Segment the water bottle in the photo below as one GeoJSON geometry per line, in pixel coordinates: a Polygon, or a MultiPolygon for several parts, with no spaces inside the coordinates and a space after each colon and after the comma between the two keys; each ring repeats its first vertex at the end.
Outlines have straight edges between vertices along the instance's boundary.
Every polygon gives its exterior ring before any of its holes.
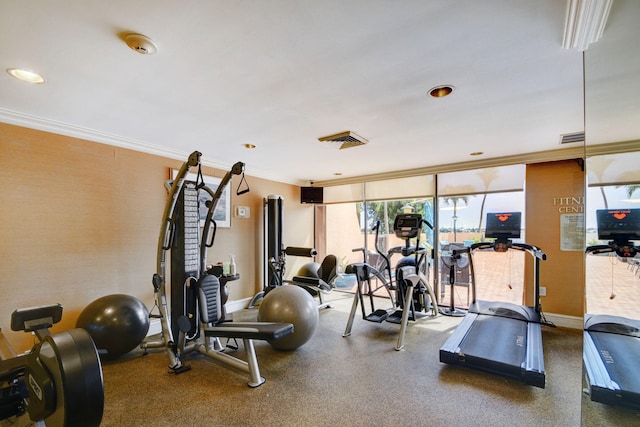
{"type": "Polygon", "coordinates": [[[229,275],[234,276],[237,274],[236,263],[235,259],[235,255],[231,254],[230,257],[229,275]]]}

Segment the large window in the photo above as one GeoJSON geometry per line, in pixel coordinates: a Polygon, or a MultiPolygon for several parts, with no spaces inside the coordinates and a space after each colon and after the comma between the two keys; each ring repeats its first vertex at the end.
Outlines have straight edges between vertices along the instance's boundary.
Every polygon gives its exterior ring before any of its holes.
{"type": "MultiPolygon", "coordinates": [[[[340,272],[344,272],[344,267],[350,263],[359,262],[367,262],[379,268],[383,259],[379,254],[378,250],[389,257],[392,268],[401,257],[394,249],[405,245],[405,241],[397,237],[393,230],[393,224],[396,216],[400,213],[410,212],[421,214],[428,222],[433,223],[433,198],[428,198],[391,200],[330,204],[325,207],[326,225],[326,245],[327,253],[335,254],[338,260],[340,272]]],[[[426,253],[430,255],[433,242],[433,232],[425,226],[419,238],[421,247],[426,249],[426,253]]],[[[338,286],[352,288],[353,282],[339,280],[338,286]]],[[[412,239],[408,244],[415,245],[417,239],[412,239]]]]}
{"type": "MultiPolygon", "coordinates": [[[[420,244],[436,257],[429,262],[429,275],[442,304],[446,305],[450,302],[449,269],[442,265],[442,255],[446,255],[452,244],[469,245],[474,242],[483,240],[487,212],[518,211],[524,213],[524,165],[500,167],[437,175],[439,199],[435,200],[436,180],[434,176],[423,176],[329,187],[325,188],[325,203],[324,211],[326,226],[325,241],[327,253],[334,253],[339,261],[339,267],[343,268],[350,263],[363,261],[366,253],[371,256],[366,260],[375,263],[375,234],[371,229],[380,222],[378,245],[384,253],[405,243],[393,235],[393,222],[397,213],[410,211],[419,213],[438,229],[431,233],[426,227],[420,238],[420,244]],[[352,251],[364,247],[364,251],[352,251]]],[[[479,252],[474,254],[478,298],[522,303],[524,284],[524,253],[511,251],[507,253],[479,252]]],[[[455,305],[467,306],[470,278],[464,274],[455,281],[455,305]]]]}
{"type": "MultiPolygon", "coordinates": [[[[451,268],[447,263],[452,248],[470,246],[475,242],[483,241],[486,224],[486,215],[490,212],[521,212],[524,220],[524,187],[525,165],[515,165],[442,174],[438,175],[438,277],[441,302],[446,304],[450,303],[451,281],[451,268]]],[[[517,251],[498,253],[490,251],[477,251],[472,254],[475,270],[477,299],[506,301],[519,304],[523,303],[524,283],[524,253],[517,251]]],[[[456,270],[453,289],[455,305],[464,307],[468,303],[470,282],[469,267],[456,270]]]]}

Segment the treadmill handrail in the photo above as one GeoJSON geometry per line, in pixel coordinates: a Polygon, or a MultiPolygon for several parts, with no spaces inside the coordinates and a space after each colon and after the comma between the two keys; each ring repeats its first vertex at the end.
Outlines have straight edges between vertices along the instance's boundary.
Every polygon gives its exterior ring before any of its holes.
{"type": "Polygon", "coordinates": [[[597,254],[613,252],[613,247],[610,245],[591,245],[593,246],[588,246],[585,250],[586,255],[587,254],[597,254]]]}
{"type": "Polygon", "coordinates": [[[586,247],[585,252],[587,254],[598,254],[615,252],[618,256],[623,257],[634,257],[640,250],[640,246],[634,245],[633,242],[627,240],[625,241],[619,241],[613,240],[604,245],[594,245],[586,247]]]}
{"type": "MultiPolygon", "coordinates": [[[[522,251],[530,253],[535,258],[542,260],[546,260],[547,256],[541,249],[533,245],[525,243],[517,243],[507,239],[506,243],[508,248],[522,251]]],[[[466,251],[470,253],[477,250],[485,250],[494,249],[497,241],[492,242],[481,242],[473,243],[466,251]]],[[[462,249],[457,251],[459,252],[464,251],[462,249]]],[[[501,243],[505,243],[504,241],[501,243]]]]}
{"type": "Polygon", "coordinates": [[[544,252],[539,248],[533,245],[524,243],[512,243],[512,248],[530,253],[534,257],[541,260],[546,260],[548,255],[544,252]]]}
{"type": "MultiPolygon", "coordinates": [[[[511,239],[499,239],[492,242],[481,242],[473,243],[470,247],[462,249],[454,249],[453,254],[468,252],[470,256],[470,269],[473,280],[472,293],[472,304],[477,301],[476,294],[475,275],[472,252],[479,250],[487,250],[494,249],[500,245],[502,250],[507,249],[512,249],[529,253],[534,259],[534,309],[537,313],[541,313],[540,302],[540,292],[539,277],[540,261],[548,259],[546,253],[536,246],[531,244],[511,242],[511,239]]],[[[550,323],[545,322],[543,323],[551,325],[550,323]]]]}

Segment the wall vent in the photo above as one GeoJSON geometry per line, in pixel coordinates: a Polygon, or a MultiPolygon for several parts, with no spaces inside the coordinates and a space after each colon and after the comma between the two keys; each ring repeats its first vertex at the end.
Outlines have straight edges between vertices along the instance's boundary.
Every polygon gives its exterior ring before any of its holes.
{"type": "Polygon", "coordinates": [[[585,141],[585,133],[583,132],[574,132],[576,133],[572,133],[561,135],[560,144],[576,143],[580,142],[581,143],[585,141]]]}
{"type": "Polygon", "coordinates": [[[346,131],[340,133],[323,137],[317,138],[321,142],[327,142],[332,144],[339,149],[344,149],[364,145],[368,143],[368,140],[362,137],[351,131],[346,131]]]}

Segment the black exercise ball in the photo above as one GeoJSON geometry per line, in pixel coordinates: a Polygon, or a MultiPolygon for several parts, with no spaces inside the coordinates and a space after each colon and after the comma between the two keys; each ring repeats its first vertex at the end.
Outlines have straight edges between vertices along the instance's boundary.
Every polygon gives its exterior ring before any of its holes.
{"type": "Polygon", "coordinates": [[[318,273],[319,267],[320,269],[320,264],[316,262],[309,262],[301,266],[296,275],[297,276],[307,277],[314,278],[319,278],[318,273]]]}
{"type": "Polygon", "coordinates": [[[101,357],[108,360],[117,358],[129,352],[139,345],[146,336],[150,323],[148,310],[143,302],[134,296],[123,294],[115,294],[102,297],[90,303],[80,314],[76,323],[76,327],[85,329],[92,338],[101,357]]]}

